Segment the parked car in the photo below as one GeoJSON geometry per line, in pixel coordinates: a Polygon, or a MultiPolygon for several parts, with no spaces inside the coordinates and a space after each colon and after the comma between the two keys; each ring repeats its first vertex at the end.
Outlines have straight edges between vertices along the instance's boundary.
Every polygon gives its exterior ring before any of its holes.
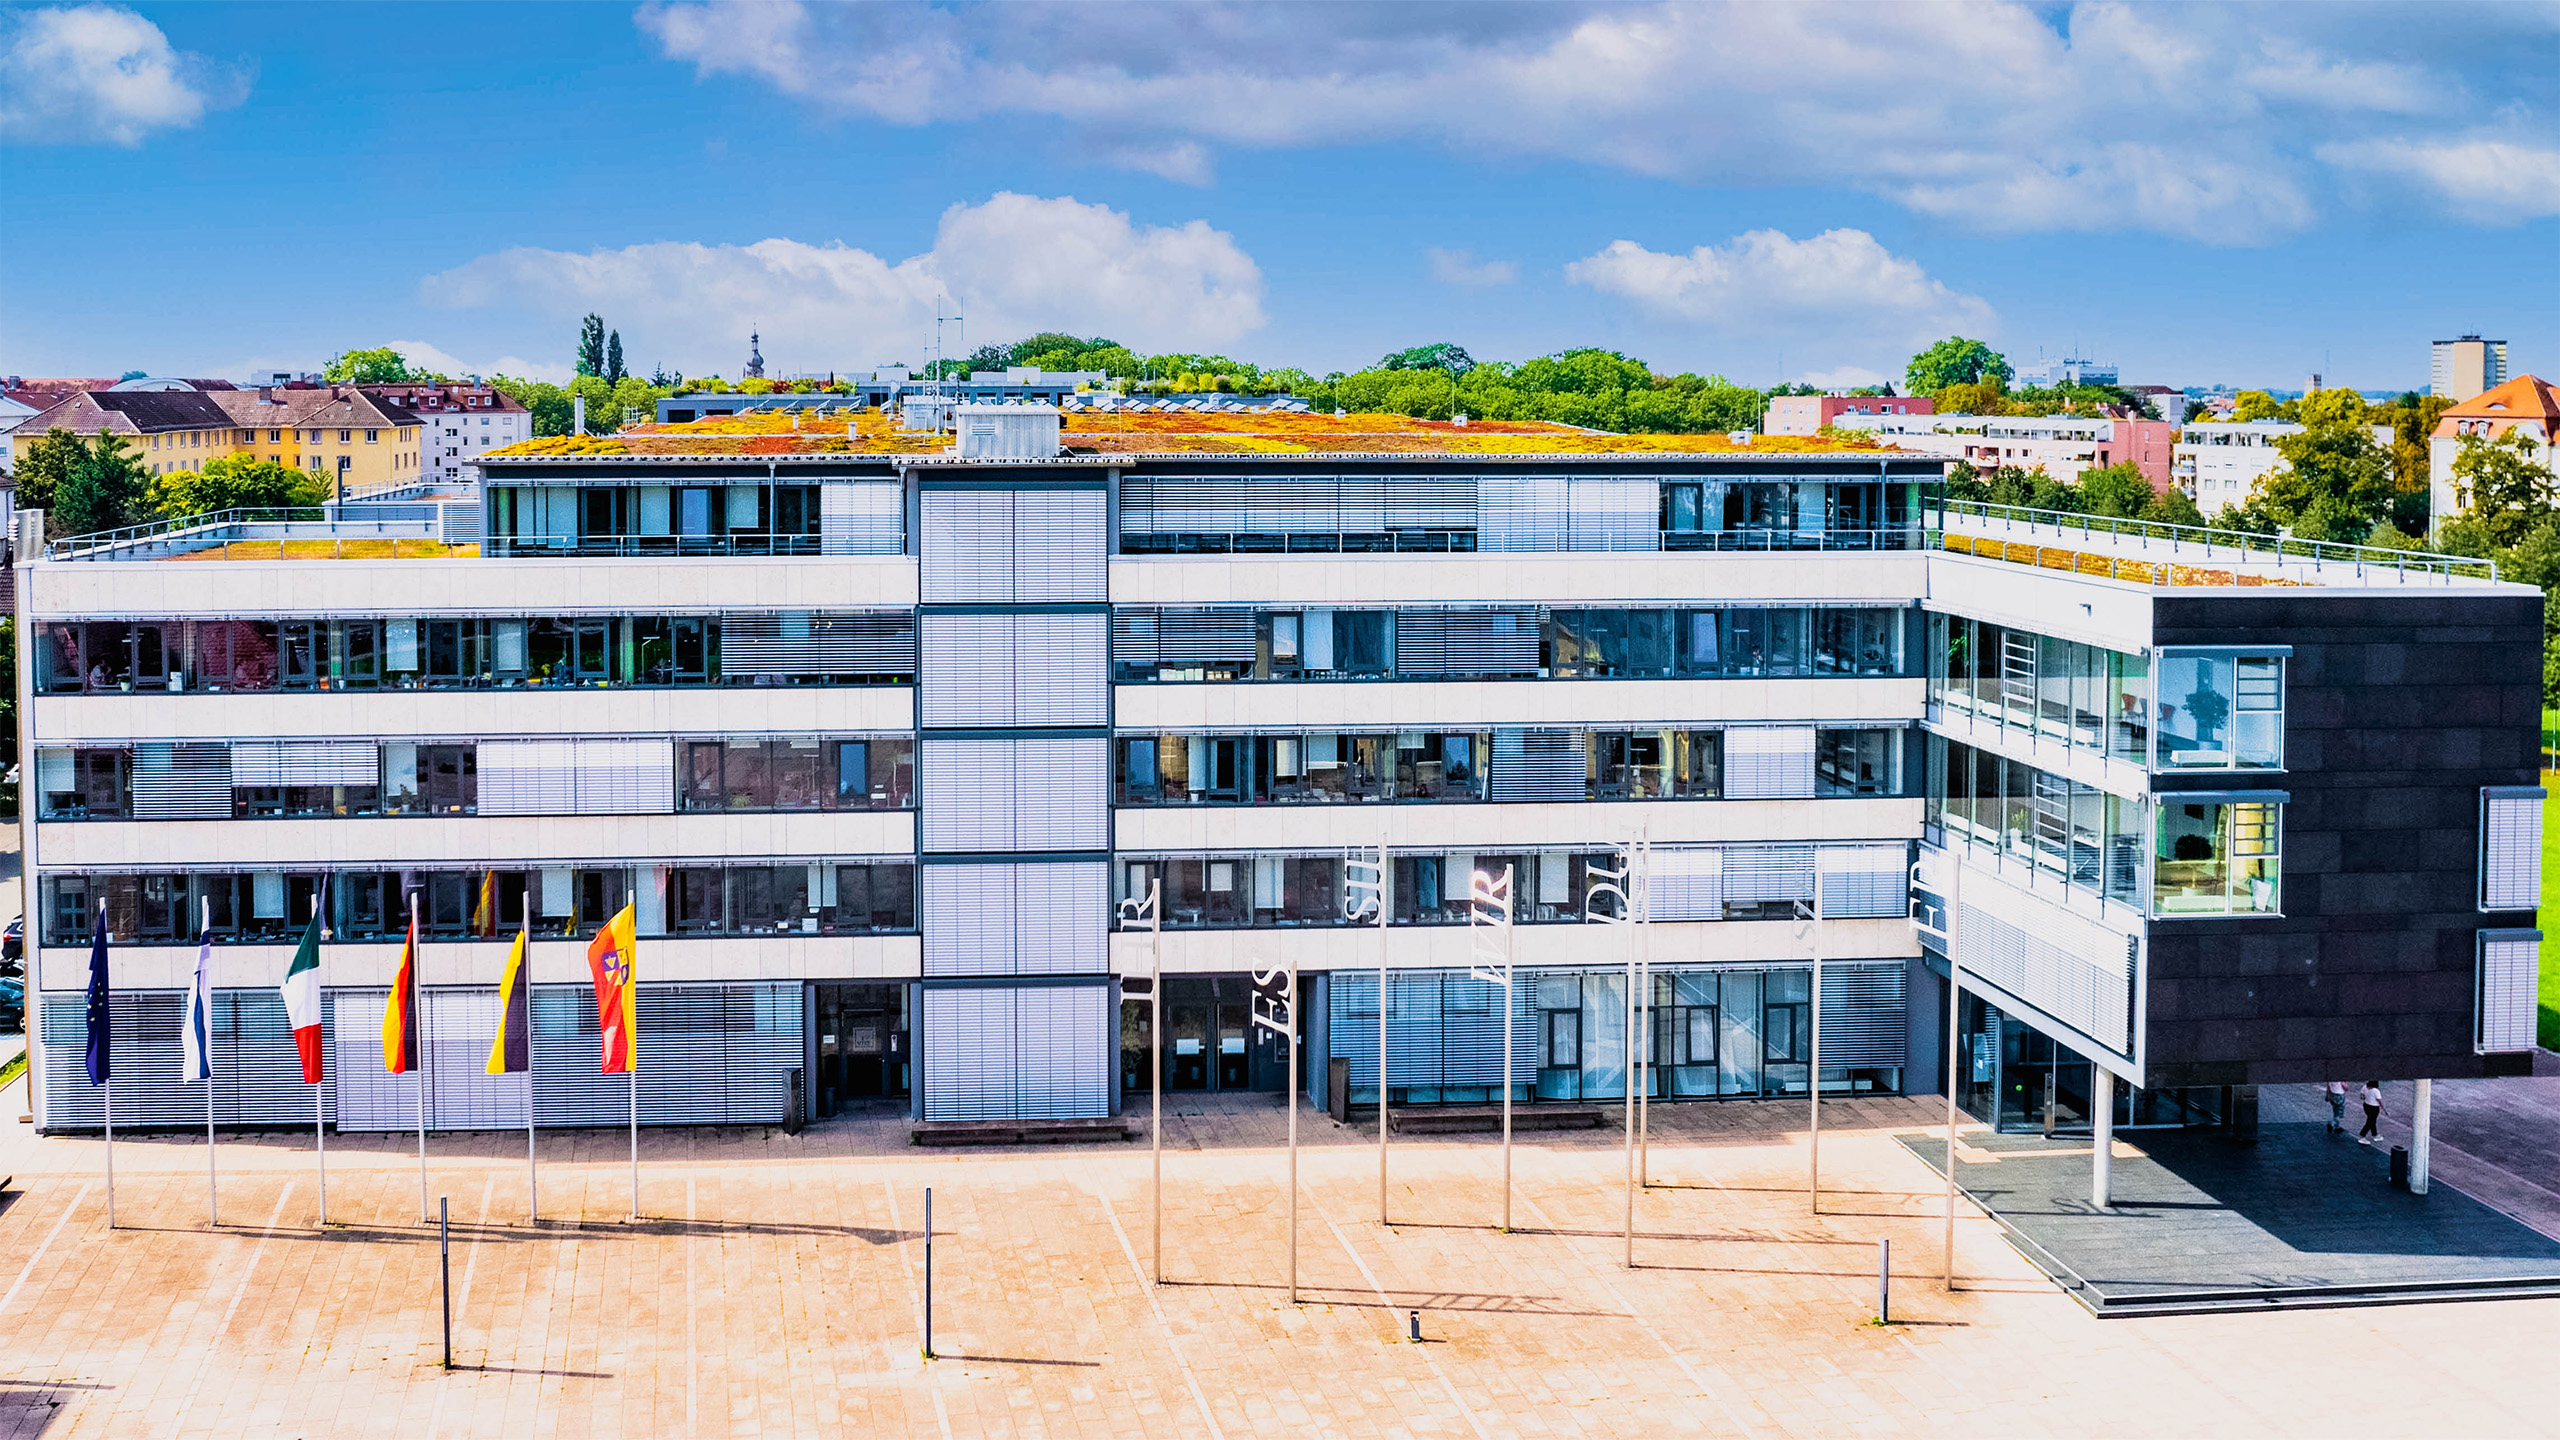
{"type": "Polygon", "coordinates": [[[15,1033],[24,1029],[24,981],[16,977],[0,977],[0,1033],[15,1033]]]}
{"type": "Polygon", "coordinates": [[[9,921],[4,931],[0,931],[0,961],[17,962],[23,959],[24,918],[20,917],[9,921]]]}

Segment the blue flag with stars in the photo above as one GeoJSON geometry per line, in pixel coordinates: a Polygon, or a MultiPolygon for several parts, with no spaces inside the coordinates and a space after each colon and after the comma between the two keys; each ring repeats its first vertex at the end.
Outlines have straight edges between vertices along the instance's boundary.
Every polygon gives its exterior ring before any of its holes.
{"type": "Polygon", "coordinates": [[[102,898],[94,926],[86,1007],[87,1039],[86,1065],[91,1085],[104,1085],[111,1077],[111,1028],[109,1000],[108,956],[105,920],[105,905],[102,898]]]}

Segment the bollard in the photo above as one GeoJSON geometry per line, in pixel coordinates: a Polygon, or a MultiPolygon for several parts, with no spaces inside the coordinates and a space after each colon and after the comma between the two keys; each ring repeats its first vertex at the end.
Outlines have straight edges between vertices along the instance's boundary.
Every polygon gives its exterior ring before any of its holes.
{"type": "Polygon", "coordinates": [[[1423,1343],[1423,1336],[1421,1328],[1418,1309],[1408,1311],[1409,1340],[1413,1343],[1423,1343]]]}
{"type": "Polygon", "coordinates": [[[928,1186],[925,1190],[924,1209],[925,1246],[923,1300],[923,1357],[928,1360],[935,1358],[932,1336],[933,1233],[932,1210],[932,1190],[928,1186]]]}
{"type": "Polygon", "coordinates": [[[1890,1238],[1879,1239],[1877,1322],[1881,1324],[1891,1324],[1890,1301],[1890,1238]]]}
{"type": "Polygon", "coordinates": [[[448,1371],[453,1368],[452,1350],[450,1253],[449,1236],[449,1197],[439,1196],[439,1226],[440,1266],[442,1277],[443,1355],[442,1367],[448,1371]]]}

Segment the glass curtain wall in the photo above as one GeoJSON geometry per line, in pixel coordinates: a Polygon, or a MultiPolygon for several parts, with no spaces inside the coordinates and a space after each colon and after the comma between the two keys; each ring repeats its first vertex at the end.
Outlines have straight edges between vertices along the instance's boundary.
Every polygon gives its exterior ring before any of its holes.
{"type": "Polygon", "coordinates": [[[2152,721],[2150,662],[2146,658],[1983,621],[1932,612],[1928,617],[1927,665],[1932,707],[2140,765],[2148,765],[2152,721]]]}

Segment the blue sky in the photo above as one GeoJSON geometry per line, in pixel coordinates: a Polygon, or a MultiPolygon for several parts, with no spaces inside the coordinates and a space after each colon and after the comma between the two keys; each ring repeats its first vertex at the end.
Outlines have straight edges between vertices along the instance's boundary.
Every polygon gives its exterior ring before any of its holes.
{"type": "Polygon", "coordinates": [[[776,369],[822,371],[925,358],[936,303],[965,313],[969,345],[1051,327],[1325,371],[1442,338],[1506,359],[1587,343],[1754,383],[1885,377],[1935,335],[1985,335],[2018,361],[2073,348],[2120,363],[2127,381],[2298,386],[2311,370],[2368,390],[2425,385],[2426,340],[2477,330],[2512,342],[2515,369],[2560,372],[2560,120],[2551,113],[2560,6],[1575,6],[813,6],[768,4],[10,7],[0,19],[0,370],[17,374],[212,373],[313,366],[343,347],[399,341],[457,368],[563,372],[581,313],[603,312],[636,366],[735,375],[752,326],[776,369]]]}

